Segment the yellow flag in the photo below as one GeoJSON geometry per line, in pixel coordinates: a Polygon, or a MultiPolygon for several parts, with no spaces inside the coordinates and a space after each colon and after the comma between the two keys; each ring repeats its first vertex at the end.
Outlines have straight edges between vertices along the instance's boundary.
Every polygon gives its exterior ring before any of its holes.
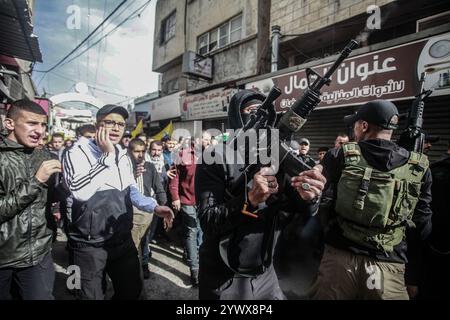
{"type": "Polygon", "coordinates": [[[173,125],[171,120],[170,123],[161,131],[157,134],[152,137],[153,139],[157,140],[161,140],[165,135],[171,136],[173,132],[173,125]]]}
{"type": "Polygon", "coordinates": [[[143,130],[143,120],[141,119],[134,130],[131,133],[131,135],[133,139],[140,134],[143,130]]]}

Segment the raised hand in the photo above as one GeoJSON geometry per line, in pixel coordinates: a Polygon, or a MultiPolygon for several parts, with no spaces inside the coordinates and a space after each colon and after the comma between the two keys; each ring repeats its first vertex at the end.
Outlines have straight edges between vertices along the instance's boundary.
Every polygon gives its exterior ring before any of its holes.
{"type": "Polygon", "coordinates": [[[326,183],[326,179],[321,172],[323,168],[319,165],[310,170],[301,172],[298,176],[293,177],[291,185],[294,187],[302,198],[302,199],[307,201],[312,200],[320,196],[323,190],[326,183]]]}
{"type": "Polygon", "coordinates": [[[42,183],[43,183],[47,182],[50,177],[53,173],[60,173],[62,170],[60,161],[56,160],[48,160],[43,162],[37,171],[35,175],[36,179],[42,183]]]}
{"type": "Polygon", "coordinates": [[[106,152],[110,153],[115,151],[113,143],[110,141],[109,136],[109,130],[104,127],[105,126],[100,126],[96,133],[96,140],[97,144],[102,151],[102,152],[106,152]]]}
{"type": "Polygon", "coordinates": [[[251,189],[248,194],[248,199],[251,204],[256,207],[260,203],[265,201],[273,194],[278,193],[278,183],[276,178],[272,169],[267,167],[263,167],[259,172],[254,175],[253,180],[253,185],[251,189]]]}

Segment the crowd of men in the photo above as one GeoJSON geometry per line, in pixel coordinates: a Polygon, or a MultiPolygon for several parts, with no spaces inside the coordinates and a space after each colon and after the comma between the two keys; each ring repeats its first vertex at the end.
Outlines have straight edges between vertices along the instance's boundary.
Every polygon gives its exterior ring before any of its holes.
{"type": "MultiPolygon", "coordinates": [[[[426,153],[437,139],[429,136],[424,153],[409,152],[392,141],[393,132],[398,128],[399,114],[395,105],[389,101],[375,100],[361,106],[357,113],[344,119],[346,124],[353,129],[352,140],[347,134],[338,133],[333,147],[319,147],[315,158],[310,153],[310,142],[306,137],[288,142],[291,152],[311,168],[294,176],[287,175],[282,167],[277,172],[266,166],[250,177],[243,168],[249,164],[249,150],[237,148],[235,153],[245,161],[236,163],[227,162],[218,141],[205,131],[200,140],[189,137],[175,141],[169,135],[158,141],[143,134],[133,138],[126,128],[127,110],[117,105],[106,105],[97,112],[95,124],[78,127],[76,141],[66,140],[64,135],[55,132],[45,144],[47,115],[35,102],[21,100],[12,104],[8,111],[0,141],[0,299],[53,299],[54,271],[51,249],[59,229],[65,232],[70,263],[80,268],[81,287],[77,294],[78,298],[100,300],[105,298],[107,276],[111,279],[115,299],[143,299],[153,294],[143,290],[143,280],[150,277],[151,242],[159,235],[170,229],[176,216],[183,228],[183,246],[193,288],[198,286],[200,299],[285,299],[274,265],[279,235],[300,216],[304,223],[295,227],[301,240],[313,248],[321,262],[309,293],[311,299],[393,299],[448,298],[450,293],[445,289],[450,253],[446,229],[449,225],[448,207],[450,172],[450,149],[443,159],[430,165],[426,153]],[[211,164],[197,161],[205,151],[222,160],[211,164]],[[237,184],[243,174],[246,182],[237,184]]],[[[230,128],[238,130],[243,127],[265,98],[262,94],[242,89],[232,97],[228,110],[230,128]]]]}

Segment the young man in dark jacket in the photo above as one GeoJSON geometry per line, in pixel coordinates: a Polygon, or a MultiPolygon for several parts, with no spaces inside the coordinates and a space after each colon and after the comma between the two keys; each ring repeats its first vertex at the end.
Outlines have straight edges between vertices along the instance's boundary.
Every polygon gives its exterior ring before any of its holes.
{"type": "Polygon", "coordinates": [[[45,111],[36,103],[23,100],[14,103],[8,111],[5,122],[5,126],[8,132],[6,136],[0,136],[0,287],[0,300],[7,299],[12,281],[14,281],[21,299],[53,299],[54,268],[51,255],[52,231],[49,227],[48,220],[53,218],[45,214],[50,201],[47,183],[51,175],[61,171],[61,163],[57,160],[51,160],[50,153],[37,148],[46,131],[47,119],[45,111]]]}
{"type": "MultiPolygon", "coordinates": [[[[154,164],[145,161],[146,144],[141,139],[135,138],[129,142],[129,153],[132,159],[137,186],[140,192],[145,196],[154,197],[159,205],[165,205],[167,201],[166,193],[161,183],[159,173],[158,173],[154,164]]],[[[132,234],[135,245],[138,249],[141,256],[141,260],[144,279],[149,279],[150,273],[148,266],[149,260],[149,244],[147,235],[149,231],[149,227],[154,217],[153,213],[150,215],[134,207],[133,225],[132,234]]]]}
{"type": "Polygon", "coordinates": [[[331,149],[326,155],[323,161],[324,173],[333,191],[333,199],[330,211],[334,219],[326,237],[326,244],[324,253],[319,269],[318,279],[312,291],[313,299],[409,299],[406,285],[417,286],[417,271],[420,267],[421,245],[431,232],[431,176],[426,156],[408,151],[391,141],[393,130],[397,128],[398,111],[393,103],[383,100],[374,100],[362,106],[355,115],[345,117],[345,122],[349,125],[354,124],[355,143],[346,143],[340,148],[331,149]],[[409,264],[405,282],[405,266],[409,258],[409,264]],[[405,239],[408,230],[408,249],[405,239]]]}
{"type": "MultiPolygon", "coordinates": [[[[281,227],[280,217],[296,213],[309,214],[317,208],[317,204],[309,203],[320,194],[326,181],[319,171],[313,170],[306,171],[291,179],[280,170],[276,175],[270,168],[263,168],[252,177],[248,177],[248,184],[237,187],[238,191],[232,193],[231,184],[241,175],[243,166],[226,158],[218,145],[214,152],[208,149],[203,153],[215,152],[216,163],[202,162],[197,168],[195,185],[200,223],[204,234],[203,243],[200,248],[199,299],[285,299],[279,286],[272,262],[273,253],[281,227]],[[301,184],[309,190],[301,189],[301,184]]],[[[265,99],[264,95],[243,89],[232,97],[228,111],[230,127],[235,130],[243,127],[251,115],[265,99]]],[[[242,159],[249,159],[248,149],[234,154],[242,159]]]]}

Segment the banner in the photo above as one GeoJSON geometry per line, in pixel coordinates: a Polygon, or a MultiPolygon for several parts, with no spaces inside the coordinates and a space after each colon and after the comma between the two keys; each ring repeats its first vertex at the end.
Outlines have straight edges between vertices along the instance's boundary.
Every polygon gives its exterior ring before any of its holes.
{"type": "MultiPolygon", "coordinates": [[[[371,100],[377,99],[398,100],[412,99],[418,93],[418,80],[422,71],[426,70],[428,74],[425,84],[425,89],[434,88],[433,96],[450,94],[450,33],[445,34],[400,45],[352,57],[345,60],[332,76],[331,85],[322,87],[322,93],[320,107],[333,107],[353,105],[359,105],[371,100]]],[[[245,84],[246,89],[253,89],[267,94],[271,87],[275,85],[282,91],[282,95],[277,99],[276,104],[277,111],[284,111],[293,105],[307,87],[307,82],[305,69],[245,84]]],[[[311,68],[323,76],[332,63],[328,63],[311,68]]]]}
{"type": "Polygon", "coordinates": [[[182,105],[181,116],[182,120],[195,120],[216,118],[227,117],[228,111],[228,106],[232,95],[236,93],[238,89],[227,89],[222,88],[213,90],[198,94],[184,96],[182,100],[183,101],[182,105]]]}
{"type": "Polygon", "coordinates": [[[162,130],[157,134],[152,137],[152,138],[156,140],[160,140],[165,136],[167,135],[171,137],[173,132],[173,125],[171,120],[170,123],[162,130]]]}
{"type": "Polygon", "coordinates": [[[143,120],[141,119],[134,130],[131,133],[131,135],[133,139],[139,135],[143,130],[143,120]]]}

